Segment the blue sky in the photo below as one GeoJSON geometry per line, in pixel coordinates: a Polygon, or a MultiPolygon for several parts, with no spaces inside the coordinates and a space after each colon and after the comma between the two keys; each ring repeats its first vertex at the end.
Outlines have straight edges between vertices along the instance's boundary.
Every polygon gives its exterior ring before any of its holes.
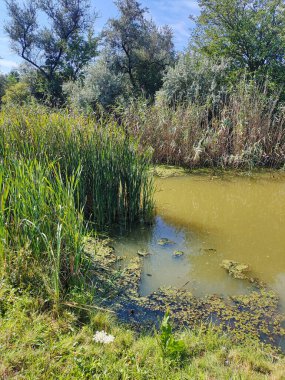
{"type": "MultiPolygon", "coordinates": [[[[189,18],[189,14],[196,15],[199,13],[199,8],[196,0],[140,0],[143,6],[147,7],[152,18],[159,25],[169,24],[172,28],[174,33],[174,41],[177,50],[181,50],[186,47],[189,37],[192,24],[189,18]]],[[[3,26],[7,18],[6,8],[4,0],[0,0],[0,58],[0,72],[4,73],[11,71],[9,70],[18,66],[22,61],[11,51],[9,41],[3,30],[3,26]]],[[[94,7],[98,13],[99,17],[96,22],[95,29],[98,33],[102,29],[108,18],[117,16],[117,10],[113,3],[113,0],[92,0],[94,7]]]]}

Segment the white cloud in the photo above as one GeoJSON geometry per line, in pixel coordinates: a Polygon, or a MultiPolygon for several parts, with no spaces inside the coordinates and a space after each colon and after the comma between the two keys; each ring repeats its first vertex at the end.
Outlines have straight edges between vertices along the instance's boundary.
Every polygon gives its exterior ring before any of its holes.
{"type": "Polygon", "coordinates": [[[3,72],[8,72],[12,69],[17,68],[19,65],[15,61],[3,59],[0,59],[0,70],[3,72]]]}
{"type": "Polygon", "coordinates": [[[193,25],[193,22],[189,18],[190,15],[198,16],[200,9],[197,0],[146,0],[142,3],[150,8],[149,9],[153,18],[158,25],[163,25],[167,24],[172,28],[174,35],[174,39],[176,47],[180,50],[184,48],[188,43],[193,25]]]}
{"type": "Polygon", "coordinates": [[[190,36],[189,25],[186,24],[186,22],[181,21],[183,22],[178,22],[170,24],[170,26],[176,34],[183,38],[187,37],[186,38],[190,36]]]}
{"type": "Polygon", "coordinates": [[[0,42],[8,43],[7,42],[9,41],[8,37],[2,36],[0,36],[0,42]]]}
{"type": "Polygon", "coordinates": [[[185,13],[189,13],[189,16],[192,12],[198,14],[199,12],[199,6],[197,1],[195,0],[174,0],[176,1],[170,0],[155,0],[156,6],[160,9],[168,14],[179,14],[184,17],[185,17],[185,13]]]}

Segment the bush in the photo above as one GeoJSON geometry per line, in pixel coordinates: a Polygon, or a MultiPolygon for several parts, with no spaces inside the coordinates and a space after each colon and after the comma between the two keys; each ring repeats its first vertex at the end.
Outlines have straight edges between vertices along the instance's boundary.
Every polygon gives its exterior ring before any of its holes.
{"type": "Polygon", "coordinates": [[[111,107],[118,101],[122,101],[127,97],[128,91],[128,79],[125,74],[116,74],[110,70],[104,59],[100,59],[97,63],[92,66],[89,66],[86,70],[84,80],[80,79],[75,82],[69,82],[64,85],[64,92],[68,95],[70,104],[77,108],[85,110],[95,110],[97,105],[101,106],[105,109],[111,107]]]}
{"type": "Polygon", "coordinates": [[[32,98],[31,92],[28,84],[24,82],[19,82],[17,83],[12,85],[7,88],[3,97],[2,98],[2,103],[6,105],[22,105],[31,102],[32,98]]]}
{"type": "Polygon", "coordinates": [[[164,78],[162,88],[157,94],[157,100],[162,101],[170,105],[189,104],[193,103],[202,105],[205,104],[219,104],[220,101],[224,99],[227,91],[227,79],[230,67],[230,63],[225,60],[213,61],[197,54],[188,53],[180,56],[175,66],[170,68],[164,78]]]}

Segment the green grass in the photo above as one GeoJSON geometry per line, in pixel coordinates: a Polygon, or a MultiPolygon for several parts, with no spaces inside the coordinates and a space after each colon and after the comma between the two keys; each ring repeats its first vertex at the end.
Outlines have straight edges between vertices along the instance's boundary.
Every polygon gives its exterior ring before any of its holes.
{"type": "Polygon", "coordinates": [[[15,108],[1,110],[0,115],[0,156],[4,163],[8,160],[22,158],[27,161],[35,159],[40,162],[58,162],[63,178],[70,177],[80,166],[80,174],[76,193],[79,203],[84,209],[84,217],[101,229],[112,226],[115,222],[125,226],[138,221],[151,219],[153,211],[153,185],[148,171],[151,159],[150,154],[147,150],[141,151],[137,140],[128,136],[122,127],[116,123],[102,119],[96,122],[93,118],[61,111],[48,110],[39,106],[31,106],[20,110],[15,108]]]}
{"type": "Polygon", "coordinates": [[[78,316],[71,310],[65,310],[60,317],[54,318],[53,314],[43,311],[44,303],[40,298],[35,299],[25,293],[20,294],[2,283],[0,290],[0,379],[90,379],[123,380],[152,379],[160,380],[171,379],[249,379],[284,379],[285,360],[269,348],[262,348],[259,344],[249,341],[244,345],[233,344],[228,336],[218,334],[212,328],[181,332],[176,338],[183,342],[185,349],[183,360],[174,360],[165,355],[161,347],[159,335],[138,334],[119,324],[107,313],[89,313],[87,322],[83,324],[78,316]],[[94,332],[103,330],[115,336],[115,341],[108,346],[93,342],[94,332]]]}
{"type": "Polygon", "coordinates": [[[87,270],[93,261],[84,251],[84,238],[90,230],[93,234],[95,229],[105,229],[117,224],[127,227],[132,223],[151,220],[153,212],[153,186],[149,171],[150,157],[148,152],[140,151],[137,141],[128,137],[120,126],[114,123],[106,123],[102,120],[96,124],[93,119],[64,111],[53,111],[34,106],[21,109],[11,108],[0,112],[0,203],[0,275],[8,278],[14,286],[24,288],[28,287],[39,293],[43,292],[56,310],[74,286],[86,282],[87,270]]]}
{"type": "Polygon", "coordinates": [[[87,257],[84,253],[83,246],[83,239],[87,232],[83,218],[82,212],[77,209],[74,196],[78,182],[80,171],[76,170],[73,175],[63,180],[61,172],[57,164],[32,160],[19,159],[7,161],[0,170],[0,185],[1,223],[0,227],[1,239],[1,274],[8,277],[15,286],[27,286],[44,291],[58,309],[60,299],[74,279],[78,279],[82,274],[82,268],[86,265],[87,257]]]}

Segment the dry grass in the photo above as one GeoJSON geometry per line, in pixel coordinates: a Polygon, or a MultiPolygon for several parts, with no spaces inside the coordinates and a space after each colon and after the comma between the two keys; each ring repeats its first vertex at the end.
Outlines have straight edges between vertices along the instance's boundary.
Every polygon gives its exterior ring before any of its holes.
{"type": "Polygon", "coordinates": [[[248,168],[261,166],[268,167],[282,167],[285,162],[285,108],[278,102],[278,96],[270,96],[266,88],[261,88],[254,84],[247,84],[243,82],[218,106],[212,107],[208,105],[191,104],[186,106],[181,105],[174,109],[162,104],[150,106],[142,102],[135,103],[123,113],[123,122],[127,127],[130,133],[136,136],[141,136],[141,141],[144,147],[153,147],[153,158],[155,163],[161,163],[179,165],[191,168],[198,167],[217,167],[248,168]]]}

